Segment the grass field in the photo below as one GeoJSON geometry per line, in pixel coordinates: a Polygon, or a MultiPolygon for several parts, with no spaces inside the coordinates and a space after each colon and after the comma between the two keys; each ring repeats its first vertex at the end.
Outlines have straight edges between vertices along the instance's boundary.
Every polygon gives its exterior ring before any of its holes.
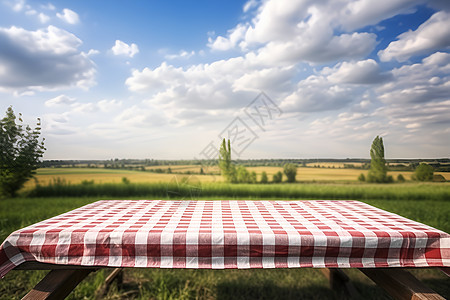
{"type": "MultiPolygon", "coordinates": [[[[94,183],[121,183],[124,176],[132,183],[155,183],[162,182],[167,183],[174,181],[175,177],[180,178],[184,176],[195,176],[197,180],[203,183],[214,182],[223,182],[222,176],[216,175],[202,175],[196,174],[192,175],[157,173],[116,169],[92,168],[42,168],[37,170],[36,179],[41,185],[47,185],[57,180],[61,180],[67,183],[74,184],[78,184],[84,181],[94,181],[94,183]]],[[[302,182],[333,182],[337,183],[352,182],[356,182],[358,176],[362,173],[367,176],[367,170],[347,169],[309,168],[299,167],[297,174],[297,181],[302,182]]],[[[200,166],[186,165],[176,165],[174,166],[156,166],[146,168],[155,169],[157,168],[166,169],[170,167],[173,172],[200,172],[200,166]]],[[[274,173],[283,170],[279,167],[249,167],[248,170],[256,172],[259,181],[264,170],[267,174],[270,182],[274,173]]],[[[406,180],[411,180],[411,176],[414,172],[403,171],[405,172],[389,172],[388,174],[393,176],[395,180],[399,174],[402,174],[406,180]]],[[[36,185],[36,180],[31,180],[26,184],[25,189],[30,189],[36,185]]],[[[436,172],[436,174],[441,174],[445,177],[447,181],[450,181],[450,173],[436,172]]],[[[216,172],[217,167],[211,167],[214,172],[216,172]]]]}
{"type": "MultiPolygon", "coordinates": [[[[173,174],[98,168],[49,168],[37,170],[37,188],[35,181],[30,181],[21,194],[26,194],[33,190],[28,198],[0,199],[0,239],[4,240],[12,231],[101,199],[170,199],[174,197],[191,199],[355,199],[424,223],[450,233],[450,183],[420,183],[412,182],[388,184],[366,184],[355,181],[358,175],[367,171],[350,169],[326,168],[298,168],[297,184],[225,184],[220,176],[202,175],[173,174]],[[129,180],[127,184],[122,181],[123,176],[129,180]]],[[[343,297],[329,289],[327,281],[318,269],[272,270],[175,270],[153,269],[126,269],[124,276],[124,286],[113,285],[108,292],[106,299],[295,299],[339,299],[343,297]]],[[[11,271],[0,283],[0,299],[19,299],[45,275],[45,271],[11,271]]],[[[109,270],[102,270],[91,274],[70,294],[69,299],[94,299],[95,292],[108,274],[109,270]]],[[[437,270],[412,270],[414,274],[426,284],[444,296],[450,299],[450,279],[437,270]]],[[[345,270],[363,297],[369,299],[391,299],[357,270],[345,270]]],[[[271,179],[273,174],[283,169],[275,167],[248,167],[249,171],[255,171],[259,176],[265,170],[271,179]]],[[[199,172],[199,166],[181,165],[171,167],[172,172],[199,172]]],[[[400,173],[408,180],[412,172],[391,172],[394,178],[400,173]]],[[[164,166],[155,166],[150,169],[159,168],[164,166]]]]}
{"type": "MultiPolygon", "coordinates": [[[[328,282],[318,269],[243,270],[197,270],[127,269],[124,275],[124,287],[113,285],[109,291],[106,299],[340,299],[341,295],[335,293],[328,288],[328,282]]],[[[0,201],[0,239],[4,240],[12,231],[64,212],[101,199],[100,197],[89,198],[26,198],[4,199],[0,201]]],[[[447,201],[409,201],[377,200],[363,201],[377,207],[391,211],[449,232],[450,228],[450,207],[447,201]]],[[[46,271],[11,271],[4,279],[0,280],[0,299],[19,299],[45,275],[46,271]]],[[[450,297],[450,280],[441,271],[433,270],[416,270],[412,272],[426,284],[445,297],[450,297]]],[[[110,271],[103,270],[89,275],[67,299],[94,299],[95,292],[110,271]]],[[[363,297],[367,299],[391,299],[357,270],[345,270],[363,297]]]]}

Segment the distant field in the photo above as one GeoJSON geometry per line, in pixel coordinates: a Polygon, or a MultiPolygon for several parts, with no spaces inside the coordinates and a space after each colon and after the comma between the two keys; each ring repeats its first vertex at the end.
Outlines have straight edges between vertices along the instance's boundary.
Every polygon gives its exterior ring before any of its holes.
{"type": "MultiPolygon", "coordinates": [[[[37,170],[36,179],[41,185],[47,185],[58,179],[63,180],[67,183],[76,184],[83,183],[81,182],[94,180],[94,183],[120,183],[125,176],[131,183],[147,183],[170,182],[176,177],[184,176],[189,177],[189,175],[184,175],[136,171],[116,169],[90,168],[43,168],[37,170]]],[[[221,176],[205,175],[196,175],[199,181],[204,182],[222,181],[221,176]]],[[[27,183],[25,188],[29,188],[35,186],[35,180],[31,180],[27,183]]]]}
{"type": "MultiPolygon", "coordinates": [[[[222,182],[223,178],[219,175],[199,175],[201,166],[197,165],[172,165],[174,166],[158,166],[146,167],[147,172],[140,171],[116,169],[92,168],[42,168],[37,170],[36,179],[41,185],[47,185],[55,180],[59,179],[71,184],[78,184],[84,181],[94,181],[94,183],[120,183],[125,176],[131,183],[161,183],[170,182],[178,178],[195,176],[197,180],[204,183],[211,182],[222,182]],[[185,174],[178,174],[158,173],[148,172],[151,169],[167,169],[170,167],[173,173],[183,173],[188,172],[196,173],[191,175],[185,174]]],[[[296,179],[300,182],[353,182],[357,181],[357,177],[362,173],[367,177],[368,170],[329,168],[323,168],[299,167],[296,179]]],[[[280,167],[260,166],[262,167],[248,167],[247,170],[256,172],[258,181],[260,180],[262,172],[266,171],[270,182],[274,173],[284,170],[280,167]]],[[[396,171],[387,173],[395,179],[401,174],[409,181],[414,172],[408,171],[396,171]]],[[[203,170],[206,172],[219,172],[217,165],[203,170]]],[[[434,173],[443,175],[446,180],[450,182],[450,173],[440,172],[434,173]]],[[[25,188],[32,188],[37,181],[31,180],[27,183],[25,188]]]]}

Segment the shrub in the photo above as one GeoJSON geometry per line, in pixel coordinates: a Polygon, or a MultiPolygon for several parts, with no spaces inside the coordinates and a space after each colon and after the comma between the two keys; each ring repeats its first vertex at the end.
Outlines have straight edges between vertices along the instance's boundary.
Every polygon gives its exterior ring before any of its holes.
{"type": "Polygon", "coordinates": [[[259,181],[263,184],[267,184],[268,183],[268,179],[267,174],[265,171],[263,171],[261,177],[261,181],[259,181]]]}
{"type": "Polygon", "coordinates": [[[249,180],[250,178],[250,183],[256,183],[257,181],[257,175],[255,171],[252,171],[250,174],[249,180]]]}
{"type": "Polygon", "coordinates": [[[399,174],[397,177],[397,181],[399,182],[403,182],[401,183],[405,182],[405,178],[404,177],[402,174],[399,174]]]}
{"type": "Polygon", "coordinates": [[[434,172],[433,167],[425,163],[421,163],[415,170],[414,179],[420,181],[432,181],[433,179],[433,174],[434,172]]]}
{"type": "Polygon", "coordinates": [[[130,180],[126,177],[122,177],[122,183],[126,184],[130,184],[130,180]]]}
{"type": "Polygon", "coordinates": [[[285,164],[283,169],[284,173],[285,174],[287,178],[287,182],[295,182],[296,175],[297,173],[297,167],[295,164],[287,163],[289,164],[285,164]]]}
{"type": "Polygon", "coordinates": [[[277,173],[273,175],[273,181],[274,183],[278,183],[282,182],[282,179],[283,175],[281,171],[278,171],[277,173]]]}
{"type": "Polygon", "coordinates": [[[358,180],[362,182],[365,182],[366,179],[364,174],[362,173],[358,176],[358,180]]]}

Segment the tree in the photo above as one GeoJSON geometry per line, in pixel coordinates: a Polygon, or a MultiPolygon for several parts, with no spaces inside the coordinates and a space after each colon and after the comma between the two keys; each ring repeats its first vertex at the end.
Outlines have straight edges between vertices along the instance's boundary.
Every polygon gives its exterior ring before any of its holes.
{"type": "Polygon", "coordinates": [[[228,140],[228,145],[226,142],[225,138],[224,138],[219,151],[219,167],[221,171],[222,176],[224,177],[227,182],[235,183],[237,181],[236,170],[235,166],[232,164],[231,157],[231,147],[230,140],[228,140]]]}
{"type": "Polygon", "coordinates": [[[253,172],[250,172],[250,183],[256,183],[257,181],[257,175],[255,171],[251,171],[253,172]]]}
{"type": "Polygon", "coordinates": [[[250,178],[250,174],[244,166],[240,165],[237,169],[237,182],[242,183],[249,183],[251,182],[250,178]]]}
{"type": "Polygon", "coordinates": [[[283,171],[287,178],[287,182],[295,182],[297,171],[297,167],[295,164],[289,163],[284,165],[283,171]]]}
{"type": "Polygon", "coordinates": [[[405,182],[405,179],[403,175],[401,174],[400,173],[397,177],[397,181],[402,183],[405,182]]]}
{"type": "Polygon", "coordinates": [[[6,110],[6,116],[0,122],[0,194],[9,197],[15,196],[17,192],[24,184],[27,180],[33,177],[35,171],[38,167],[40,163],[39,159],[42,157],[45,150],[44,143],[44,139],[39,142],[41,120],[38,118],[36,127],[33,129],[29,126],[22,125],[21,113],[19,116],[19,123],[16,123],[16,117],[12,108],[10,107],[6,110]]]}
{"type": "Polygon", "coordinates": [[[364,174],[362,173],[358,176],[358,180],[362,182],[364,182],[366,179],[364,174]]]}
{"type": "Polygon", "coordinates": [[[280,171],[277,172],[277,173],[273,175],[273,182],[276,183],[281,183],[282,181],[283,173],[280,171]]]}
{"type": "Polygon", "coordinates": [[[385,183],[390,181],[387,175],[387,170],[385,158],[383,141],[381,137],[377,136],[372,143],[370,151],[371,160],[370,167],[367,178],[367,182],[385,183]]]}
{"type": "Polygon", "coordinates": [[[415,170],[414,179],[420,181],[432,181],[433,179],[433,175],[434,171],[433,167],[425,163],[420,163],[420,164],[415,170]]]}
{"type": "Polygon", "coordinates": [[[261,177],[260,183],[265,184],[269,183],[268,182],[268,177],[266,172],[264,171],[263,170],[261,177]]]}

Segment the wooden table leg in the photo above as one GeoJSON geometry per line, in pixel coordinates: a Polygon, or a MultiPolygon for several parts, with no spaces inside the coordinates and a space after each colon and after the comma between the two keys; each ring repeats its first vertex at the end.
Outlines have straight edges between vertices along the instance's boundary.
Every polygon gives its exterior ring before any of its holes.
{"type": "Polygon", "coordinates": [[[48,299],[64,299],[89,273],[94,270],[89,269],[67,270],[59,270],[52,270],[26,295],[22,299],[31,299],[35,300],[48,299]]]}
{"type": "Polygon", "coordinates": [[[110,286],[113,281],[117,279],[119,286],[123,283],[123,268],[115,268],[109,275],[105,280],[103,284],[98,288],[95,294],[95,299],[102,299],[106,293],[110,286]]]}
{"type": "Polygon", "coordinates": [[[403,269],[397,268],[361,268],[360,271],[374,281],[377,285],[381,287],[393,297],[396,299],[418,299],[436,299],[443,300],[444,298],[431,289],[426,286],[410,273],[403,269]]]}

